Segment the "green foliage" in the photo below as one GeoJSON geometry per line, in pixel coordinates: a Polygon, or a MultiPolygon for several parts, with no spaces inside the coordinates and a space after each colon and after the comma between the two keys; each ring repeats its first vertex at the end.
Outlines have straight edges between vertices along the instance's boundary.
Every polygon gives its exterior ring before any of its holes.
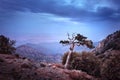
{"type": "Polygon", "coordinates": [[[109,56],[110,57],[106,59],[103,63],[101,68],[101,72],[102,80],[120,80],[120,54],[118,53],[113,53],[109,56]]]}
{"type": "Polygon", "coordinates": [[[7,54],[12,54],[15,50],[15,46],[14,48],[15,41],[14,40],[10,40],[10,39],[2,35],[0,35],[0,53],[7,54]]]}
{"type": "Polygon", "coordinates": [[[100,60],[93,54],[89,52],[82,52],[79,57],[77,57],[72,61],[71,65],[72,69],[81,70],[86,72],[91,75],[98,77],[100,76],[100,60]]]}

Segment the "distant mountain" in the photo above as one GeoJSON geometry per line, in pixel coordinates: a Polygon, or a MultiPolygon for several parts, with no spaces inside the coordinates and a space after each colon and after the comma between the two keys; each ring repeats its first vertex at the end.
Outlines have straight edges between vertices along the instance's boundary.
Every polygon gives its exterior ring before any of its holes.
{"type": "MultiPolygon", "coordinates": [[[[63,45],[56,42],[52,42],[54,43],[42,43],[36,44],[28,43],[17,47],[16,53],[17,53],[25,57],[27,57],[34,60],[38,61],[49,62],[61,62],[61,58],[64,53],[68,51],[69,51],[69,46],[63,46],[63,45]]],[[[80,47],[76,46],[75,49],[75,51],[79,52],[84,51],[90,51],[90,49],[89,49],[85,46],[78,46],[80,47]]],[[[93,44],[95,44],[95,46],[99,43],[97,42],[93,44]]]]}
{"type": "Polygon", "coordinates": [[[60,44],[56,42],[52,42],[50,43],[42,43],[36,44],[28,43],[24,45],[26,45],[34,48],[41,52],[45,53],[46,54],[51,54],[49,55],[54,54],[62,54],[70,49],[69,48],[68,46],[63,46],[60,44]]]}
{"type": "MultiPolygon", "coordinates": [[[[52,42],[50,43],[42,43],[36,44],[28,43],[24,45],[26,45],[36,49],[41,52],[47,54],[63,54],[68,51],[69,51],[69,47],[71,46],[64,46],[61,44],[57,42],[52,42]]],[[[75,46],[75,51],[79,52],[84,51],[90,51],[90,49],[85,46],[75,46]]],[[[94,42],[94,46],[97,46],[99,42],[94,42]]]]}
{"type": "Polygon", "coordinates": [[[54,54],[53,56],[53,54],[49,55],[48,55],[45,53],[41,52],[38,50],[30,46],[26,45],[22,45],[16,48],[16,53],[24,57],[26,57],[36,61],[45,62],[60,62],[61,58],[61,55],[54,54]]]}

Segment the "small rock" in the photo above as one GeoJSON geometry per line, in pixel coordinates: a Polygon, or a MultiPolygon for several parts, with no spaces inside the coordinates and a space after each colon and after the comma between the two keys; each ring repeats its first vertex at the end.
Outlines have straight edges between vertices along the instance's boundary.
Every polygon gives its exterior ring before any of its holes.
{"type": "Polygon", "coordinates": [[[21,65],[21,68],[32,68],[32,66],[28,64],[24,63],[21,65]]]}
{"type": "Polygon", "coordinates": [[[43,63],[41,63],[40,65],[41,67],[45,67],[47,66],[43,63]]]}

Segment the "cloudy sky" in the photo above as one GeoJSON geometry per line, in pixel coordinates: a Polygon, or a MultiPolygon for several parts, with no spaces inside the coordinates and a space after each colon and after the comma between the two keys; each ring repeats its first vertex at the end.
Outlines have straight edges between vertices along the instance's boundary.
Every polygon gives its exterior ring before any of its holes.
{"type": "Polygon", "coordinates": [[[30,42],[34,43],[47,42],[56,42],[62,39],[63,39],[67,38],[66,34],[68,33],[72,34],[73,33],[81,33],[81,34],[86,36],[90,39],[94,41],[99,41],[103,39],[109,34],[117,30],[120,30],[120,0],[0,0],[0,33],[9,37],[16,40],[18,42],[30,42]]]}

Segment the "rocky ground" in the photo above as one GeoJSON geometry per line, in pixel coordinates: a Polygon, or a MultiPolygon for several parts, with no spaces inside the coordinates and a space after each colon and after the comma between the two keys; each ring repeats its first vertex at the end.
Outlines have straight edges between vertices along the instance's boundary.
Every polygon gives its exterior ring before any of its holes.
{"type": "Polygon", "coordinates": [[[60,64],[55,64],[41,63],[37,63],[25,58],[22,58],[17,55],[4,54],[0,54],[0,80],[76,80],[80,78],[84,78],[84,80],[96,80],[95,78],[91,76],[84,72],[75,70],[70,70],[64,69],[64,67],[60,64]]]}

